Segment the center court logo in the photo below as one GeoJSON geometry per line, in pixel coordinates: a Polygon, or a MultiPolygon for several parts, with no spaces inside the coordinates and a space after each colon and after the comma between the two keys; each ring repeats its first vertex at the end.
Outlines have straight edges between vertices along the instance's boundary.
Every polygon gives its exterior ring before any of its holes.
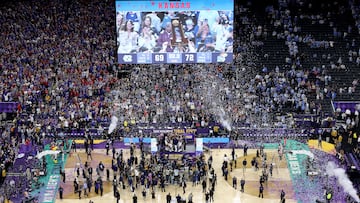
{"type": "Polygon", "coordinates": [[[124,55],[123,57],[123,61],[126,62],[132,62],[133,58],[132,60],[132,55],[124,55]]]}

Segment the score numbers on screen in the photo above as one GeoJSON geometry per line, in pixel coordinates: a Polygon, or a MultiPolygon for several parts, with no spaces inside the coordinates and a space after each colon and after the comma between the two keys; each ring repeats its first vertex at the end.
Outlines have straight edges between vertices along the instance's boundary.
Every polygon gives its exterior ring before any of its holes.
{"type": "Polygon", "coordinates": [[[164,62],[165,58],[163,54],[155,54],[154,59],[156,62],[164,62]]]}
{"type": "Polygon", "coordinates": [[[185,56],[185,62],[195,62],[195,55],[191,53],[192,54],[188,53],[190,54],[186,53],[185,56]]]}

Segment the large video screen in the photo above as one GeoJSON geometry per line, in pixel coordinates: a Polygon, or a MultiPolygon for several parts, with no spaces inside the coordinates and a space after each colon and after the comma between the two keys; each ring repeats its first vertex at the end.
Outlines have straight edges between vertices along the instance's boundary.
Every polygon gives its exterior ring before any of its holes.
{"type": "Polygon", "coordinates": [[[121,64],[142,64],[165,63],[204,63],[231,62],[233,59],[233,26],[234,14],[233,12],[234,0],[193,0],[171,1],[130,1],[116,0],[116,25],[118,62],[121,64]]]}

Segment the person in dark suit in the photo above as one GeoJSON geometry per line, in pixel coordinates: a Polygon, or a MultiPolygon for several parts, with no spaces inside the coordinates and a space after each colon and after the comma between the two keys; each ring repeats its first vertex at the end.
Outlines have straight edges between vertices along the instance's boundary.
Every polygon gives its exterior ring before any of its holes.
{"type": "Polygon", "coordinates": [[[259,198],[262,197],[260,198],[264,198],[263,192],[264,190],[263,184],[260,184],[259,191],[259,198]]]}
{"type": "Polygon", "coordinates": [[[115,202],[119,203],[120,198],[120,194],[118,190],[116,189],[115,193],[115,197],[117,201],[115,202]]]}
{"type": "Polygon", "coordinates": [[[59,195],[60,199],[63,199],[63,189],[61,185],[58,190],[59,191],[59,195]]]}
{"type": "Polygon", "coordinates": [[[240,182],[241,188],[241,192],[244,192],[245,179],[243,177],[240,182]]]}
{"type": "Polygon", "coordinates": [[[284,190],[281,190],[280,199],[281,203],[285,203],[285,194],[284,190]]]}
{"type": "Polygon", "coordinates": [[[92,178],[93,169],[90,165],[87,170],[88,170],[89,177],[92,178]]]}
{"type": "Polygon", "coordinates": [[[137,197],[135,193],[134,194],[133,199],[133,203],[137,203],[137,197]]]}
{"type": "Polygon", "coordinates": [[[166,197],[166,199],[167,203],[170,203],[171,201],[171,196],[169,192],[166,197]]]}

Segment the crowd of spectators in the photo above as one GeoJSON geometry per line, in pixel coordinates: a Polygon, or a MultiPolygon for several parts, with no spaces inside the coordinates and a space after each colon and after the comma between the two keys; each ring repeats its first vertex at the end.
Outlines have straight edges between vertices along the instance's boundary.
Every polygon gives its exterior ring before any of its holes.
{"type": "MultiPolygon", "coordinates": [[[[1,184],[5,181],[8,172],[14,170],[13,165],[18,155],[18,150],[21,143],[27,145],[42,138],[39,132],[58,128],[64,128],[79,125],[83,120],[92,119],[98,121],[109,118],[107,108],[109,101],[104,95],[117,80],[109,68],[114,61],[112,52],[115,41],[111,32],[112,24],[102,19],[110,19],[115,15],[111,12],[105,12],[113,7],[110,2],[94,2],[90,3],[85,1],[76,2],[68,1],[20,1],[18,2],[2,2],[0,8],[0,21],[2,25],[0,48],[0,70],[1,102],[19,102],[16,118],[6,122],[4,115],[2,120],[0,162],[1,176],[0,180],[1,184]]],[[[5,192],[8,198],[19,198],[15,194],[23,195],[26,189],[19,186],[14,193],[5,192]]]]}
{"type": "MultiPolygon", "coordinates": [[[[98,128],[100,124],[108,122],[111,114],[118,113],[121,122],[136,123],[190,123],[204,126],[213,121],[220,121],[208,110],[212,107],[198,88],[208,84],[204,75],[215,77],[219,89],[213,95],[219,95],[227,113],[236,112],[230,116],[233,122],[253,123],[258,119],[263,124],[270,113],[288,110],[303,113],[320,113],[321,107],[308,99],[308,93],[315,92],[317,101],[326,97],[334,99],[339,94],[354,92],[358,83],[355,78],[348,87],[335,88],[328,70],[343,65],[341,57],[334,63],[304,66],[304,54],[299,49],[298,44],[307,44],[313,48],[331,49],[334,45],[333,41],[325,41],[303,32],[299,22],[309,18],[315,25],[327,23],[336,28],[330,18],[320,15],[294,14],[283,4],[265,7],[268,25],[257,24],[252,16],[247,15],[248,8],[237,4],[235,14],[240,20],[234,22],[234,26],[239,28],[234,34],[248,36],[252,43],[240,42],[237,38],[237,53],[233,64],[186,66],[181,65],[135,66],[129,79],[119,79],[116,72],[120,67],[115,65],[115,49],[116,45],[113,33],[115,13],[110,11],[113,5],[109,2],[54,2],[44,5],[46,1],[38,1],[33,4],[25,3],[4,4],[1,14],[3,24],[1,56],[2,82],[1,101],[18,101],[18,123],[25,128],[39,128],[43,132],[52,132],[56,129],[81,128],[90,123],[92,127],[98,128]],[[253,46],[262,46],[268,37],[282,38],[289,51],[284,64],[280,64],[275,67],[268,67],[266,63],[254,65],[257,61],[262,61],[262,57],[248,56],[253,46]],[[120,103],[120,110],[116,112],[110,110],[114,105],[114,101],[120,103]],[[245,63],[243,58],[254,58],[253,64],[245,63]],[[257,74],[252,74],[250,68],[262,68],[257,74]],[[17,16],[15,10],[25,10],[17,16]],[[97,19],[102,23],[95,23],[97,19]]],[[[355,56],[356,40],[352,39],[349,52],[355,56]]],[[[341,36],[350,35],[336,29],[341,36]]],[[[346,32],[352,31],[350,24],[346,32]]],[[[270,55],[265,53],[265,59],[270,55]]]]}
{"type": "MultiPolygon", "coordinates": [[[[43,132],[52,132],[56,129],[65,129],[90,127],[97,128],[101,125],[106,128],[111,115],[116,113],[120,121],[132,124],[141,123],[155,124],[160,123],[188,123],[192,125],[205,126],[209,123],[219,122],[219,117],[212,115],[211,106],[200,88],[209,83],[205,76],[213,77],[220,88],[213,93],[219,97],[226,114],[233,112],[230,117],[234,124],[240,123],[245,124],[255,123],[266,127],[272,112],[291,111],[301,113],[320,113],[321,107],[308,99],[308,94],[315,91],[317,101],[327,97],[334,99],[338,91],[332,88],[332,77],[327,72],[328,64],[306,67],[302,65],[302,54],[298,47],[298,43],[313,44],[321,41],[319,46],[328,49],[334,46],[332,42],[327,43],[301,32],[301,26],[297,25],[299,19],[310,18],[316,23],[328,20],[317,16],[295,16],[283,5],[276,9],[273,5],[265,8],[266,14],[271,27],[259,24],[247,14],[248,8],[236,5],[235,15],[240,19],[233,24],[240,27],[234,34],[248,36],[252,43],[238,42],[236,56],[233,64],[202,65],[193,66],[173,65],[149,66],[145,65],[134,66],[130,77],[123,79],[118,78],[117,71],[122,68],[115,65],[115,50],[116,45],[113,33],[115,15],[110,2],[52,2],[43,6],[44,2],[40,1],[33,4],[6,4],[1,14],[4,29],[1,53],[2,83],[3,88],[1,101],[16,101],[20,103],[18,110],[18,123],[25,128],[39,128],[43,132]],[[262,46],[270,34],[274,37],[282,39],[289,48],[289,55],[285,57],[285,63],[272,68],[265,63],[261,65],[255,63],[262,61],[261,57],[257,58],[249,54],[253,46],[262,46]],[[253,64],[243,63],[246,56],[254,59],[253,64]],[[120,105],[119,111],[113,112],[114,102],[120,105]],[[21,15],[14,15],[16,9],[26,10],[21,15]],[[257,74],[253,74],[252,68],[262,69],[257,74]],[[102,23],[95,23],[97,19],[102,23]]],[[[355,89],[358,81],[354,80],[350,89],[355,89]]]]}
{"type": "MultiPolygon", "coordinates": [[[[190,81],[191,67],[176,66],[173,70],[165,70],[163,74],[173,72],[167,80],[162,81],[157,84],[145,83],[143,81],[153,82],[155,75],[152,70],[156,67],[141,66],[136,77],[119,81],[116,72],[114,46],[113,24],[109,23],[115,18],[114,13],[110,12],[113,5],[109,2],[88,2],[84,1],[76,2],[52,2],[48,4],[42,1],[32,3],[21,3],[5,4],[1,13],[3,27],[1,52],[2,84],[1,101],[16,101],[20,103],[18,110],[18,123],[22,130],[32,128],[31,132],[54,132],[55,129],[80,128],[84,127],[84,123],[89,123],[96,128],[104,121],[109,121],[113,98],[106,95],[112,91],[123,92],[123,88],[130,88],[128,94],[123,93],[120,99],[138,106],[136,111],[127,105],[124,109],[124,120],[139,122],[153,122],[153,119],[148,120],[147,116],[154,118],[154,110],[159,110],[155,115],[167,114],[168,108],[161,109],[156,108],[160,100],[173,95],[160,94],[168,84],[165,82],[176,83],[170,86],[181,86],[180,78],[185,76],[184,84],[190,81]],[[144,104],[143,98],[157,96],[157,101],[153,99],[144,104]],[[144,93],[140,86],[145,84],[148,92],[144,93]],[[140,105],[136,100],[140,96],[140,105]],[[16,12],[16,10],[24,10],[24,12],[16,12]],[[102,23],[95,23],[98,19],[102,23]],[[136,95],[135,99],[132,95],[136,95]]],[[[191,108],[187,108],[187,101],[193,97],[183,99],[181,93],[175,96],[181,99],[173,99],[173,103],[182,118],[177,121],[191,121],[191,108]]],[[[190,82],[189,89],[195,87],[190,82]]],[[[170,122],[168,118],[160,122],[170,122]]]]}
{"type": "Polygon", "coordinates": [[[0,66],[2,70],[1,79],[2,93],[1,102],[16,101],[20,103],[18,110],[18,123],[27,128],[37,127],[50,129],[55,128],[69,128],[79,126],[82,121],[94,120],[100,122],[108,119],[110,102],[105,95],[117,81],[116,75],[112,74],[111,67],[115,60],[113,52],[114,44],[112,29],[114,25],[108,20],[102,19],[111,19],[115,15],[111,11],[111,2],[70,2],[54,1],[49,3],[45,1],[37,1],[34,2],[9,3],[2,7],[0,18],[3,25],[0,66]]]}

